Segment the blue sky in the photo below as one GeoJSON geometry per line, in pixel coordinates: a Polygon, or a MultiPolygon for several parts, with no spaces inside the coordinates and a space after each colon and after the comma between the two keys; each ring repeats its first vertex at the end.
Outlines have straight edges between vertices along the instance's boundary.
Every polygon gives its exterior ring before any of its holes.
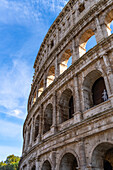
{"type": "Polygon", "coordinates": [[[21,156],[22,146],[22,130],[24,121],[27,114],[27,101],[32,81],[33,71],[33,65],[41,43],[50,26],[61,10],[67,2],[69,0],[0,0],[0,44],[0,161],[5,160],[8,155],[13,154],[21,156]]]}
{"type": "Polygon", "coordinates": [[[66,0],[6,0],[0,0],[0,44],[0,161],[4,160],[8,155],[13,154],[21,156],[22,144],[22,128],[27,112],[27,101],[32,81],[33,71],[33,65],[41,43],[46,33],[56,17],[67,2],[66,0]]]}

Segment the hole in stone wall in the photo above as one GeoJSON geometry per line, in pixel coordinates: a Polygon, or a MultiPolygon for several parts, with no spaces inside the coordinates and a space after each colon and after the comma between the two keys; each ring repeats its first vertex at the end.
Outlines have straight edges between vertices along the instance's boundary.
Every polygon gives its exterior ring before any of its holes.
{"type": "Polygon", "coordinates": [[[51,163],[50,165],[49,161],[45,161],[43,164],[42,169],[40,170],[51,170],[51,163]]]}
{"type": "Polygon", "coordinates": [[[45,110],[44,115],[44,126],[43,133],[45,133],[49,131],[52,125],[52,121],[53,117],[52,119],[53,115],[53,108],[52,104],[48,104],[45,110]]]}
{"type": "Polygon", "coordinates": [[[86,49],[86,53],[88,51],[96,45],[97,45],[96,39],[94,34],[91,38],[90,37],[88,41],[87,41],[85,49],[86,49]]]}
{"type": "Polygon", "coordinates": [[[36,91],[35,90],[33,101],[33,105],[36,101],[36,91]]]}
{"type": "Polygon", "coordinates": [[[52,40],[50,45],[51,49],[53,48],[54,44],[54,40],[52,40]]]}
{"type": "Polygon", "coordinates": [[[106,143],[102,143],[97,146],[94,150],[92,156],[92,165],[93,169],[99,169],[108,170],[112,170],[113,168],[113,144],[105,142],[106,143]]]}
{"type": "Polygon", "coordinates": [[[35,127],[34,140],[35,141],[39,133],[39,116],[37,116],[35,123],[35,127]]]}
{"type": "Polygon", "coordinates": [[[97,105],[107,100],[108,100],[108,98],[107,91],[105,86],[104,79],[105,78],[101,77],[95,81],[92,88],[92,95],[93,101],[93,105],[97,105]]]}
{"type": "Polygon", "coordinates": [[[63,54],[61,58],[60,65],[60,74],[61,74],[68,68],[69,68],[72,63],[72,57],[71,50],[69,49],[67,49],[63,54]]]}
{"type": "Polygon", "coordinates": [[[59,102],[59,123],[62,123],[72,118],[74,113],[74,104],[73,100],[72,91],[70,89],[66,89],[62,94],[59,102]]]}
{"type": "Polygon", "coordinates": [[[47,87],[54,81],[55,77],[55,67],[53,66],[51,66],[48,72],[47,79],[47,87]]]}
{"type": "Polygon", "coordinates": [[[43,80],[42,80],[39,86],[38,93],[38,97],[42,94],[44,87],[44,85],[43,80]]]}
{"type": "Polygon", "coordinates": [[[61,161],[60,165],[59,170],[77,170],[78,166],[77,161],[74,155],[70,153],[68,153],[64,155],[61,161]]]}
{"type": "Polygon", "coordinates": [[[108,36],[112,34],[110,33],[113,33],[113,9],[109,12],[108,13],[106,16],[105,20],[106,28],[108,36]]]}
{"type": "Polygon", "coordinates": [[[89,29],[83,33],[80,39],[79,46],[79,53],[80,57],[86,53],[86,43],[87,45],[87,51],[93,47],[97,44],[96,41],[95,36],[93,30],[89,29]],[[89,43],[88,41],[89,39],[89,43]]]}
{"type": "Polygon", "coordinates": [[[113,32],[113,19],[110,25],[111,33],[112,35],[113,32]]]}
{"type": "Polygon", "coordinates": [[[88,74],[85,78],[83,84],[83,88],[84,104],[84,110],[87,110],[97,104],[99,104],[99,103],[100,99],[101,98],[98,99],[98,96],[98,90],[100,90],[99,93],[100,91],[99,95],[100,94],[99,96],[103,97],[105,95],[101,93],[104,93],[104,90],[105,86],[102,86],[102,90],[99,84],[99,88],[97,83],[96,87],[97,86],[95,89],[96,79],[97,81],[100,77],[101,78],[102,73],[101,72],[97,70],[94,70],[92,71],[89,73],[88,74]],[[97,98],[98,100],[99,100],[97,103],[97,98]],[[96,95],[97,97],[96,99],[96,95]]]}
{"type": "Polygon", "coordinates": [[[31,170],[36,170],[36,169],[35,165],[34,165],[31,170]]]}
{"type": "Polygon", "coordinates": [[[71,56],[68,61],[67,64],[67,68],[69,68],[72,64],[72,56],[71,56]]]}

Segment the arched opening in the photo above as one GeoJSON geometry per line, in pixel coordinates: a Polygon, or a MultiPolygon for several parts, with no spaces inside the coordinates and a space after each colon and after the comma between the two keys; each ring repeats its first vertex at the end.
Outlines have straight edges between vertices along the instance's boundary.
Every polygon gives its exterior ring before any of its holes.
{"type": "Polygon", "coordinates": [[[83,88],[84,104],[84,110],[86,110],[94,106],[95,105],[100,104],[102,102],[107,100],[108,98],[107,91],[105,85],[104,80],[102,76],[102,73],[101,72],[97,70],[94,70],[88,74],[85,78],[83,84],[83,88]]]}
{"type": "Polygon", "coordinates": [[[72,91],[70,89],[66,89],[62,94],[60,99],[59,106],[59,123],[61,123],[65,121],[67,121],[67,120],[72,118],[74,113],[74,105],[72,91]]]}
{"type": "Polygon", "coordinates": [[[95,35],[93,31],[94,30],[89,29],[83,33],[80,39],[79,48],[79,53],[80,57],[86,53],[86,48],[87,50],[87,51],[92,48],[97,44],[96,42],[95,35]],[[88,42],[87,49],[86,47],[87,41],[88,42]],[[88,41],[89,39],[89,43],[88,41]]]}
{"type": "Polygon", "coordinates": [[[61,74],[68,68],[69,68],[72,63],[72,57],[71,50],[69,49],[67,49],[63,54],[61,58],[60,65],[60,74],[61,74]]]}
{"type": "Polygon", "coordinates": [[[77,160],[76,159],[74,155],[70,153],[66,153],[63,157],[60,163],[60,165],[59,170],[77,170],[78,168],[77,160]]]}
{"type": "Polygon", "coordinates": [[[44,85],[43,80],[42,80],[39,87],[38,92],[38,97],[41,95],[44,89],[44,85]]]}
{"type": "Polygon", "coordinates": [[[113,144],[107,143],[108,142],[100,144],[94,149],[92,156],[92,164],[91,162],[93,170],[99,170],[97,169],[108,170],[112,170],[113,168],[113,144]]]}
{"type": "Polygon", "coordinates": [[[49,161],[45,161],[43,164],[42,169],[40,170],[51,170],[51,168],[52,170],[51,165],[49,161]]]}
{"type": "Polygon", "coordinates": [[[36,166],[34,165],[31,170],[36,170],[36,166]]]}
{"type": "Polygon", "coordinates": [[[99,77],[101,78],[97,79],[93,85],[92,90],[93,101],[93,105],[97,105],[107,100],[108,98],[107,91],[105,86],[104,79],[103,77],[99,77]]]}
{"type": "Polygon", "coordinates": [[[38,115],[35,122],[35,127],[34,140],[35,141],[39,133],[39,122],[40,118],[39,120],[39,115],[38,115]]]}
{"type": "Polygon", "coordinates": [[[49,131],[52,125],[52,121],[53,117],[52,119],[53,115],[53,108],[52,104],[48,104],[45,110],[44,115],[44,126],[43,133],[45,133],[49,131]]]}
{"type": "Polygon", "coordinates": [[[88,51],[96,45],[97,45],[96,38],[94,34],[91,38],[90,37],[86,44],[86,49],[85,47],[87,53],[87,51],[88,51]]]}
{"type": "Polygon", "coordinates": [[[51,66],[48,73],[47,80],[47,87],[54,81],[55,77],[55,67],[53,66],[51,66]]]}
{"type": "Polygon", "coordinates": [[[110,33],[113,33],[113,8],[106,16],[105,20],[106,28],[108,36],[112,34],[110,33]]]}
{"type": "Polygon", "coordinates": [[[36,101],[36,91],[35,90],[33,101],[33,105],[36,101]]]}
{"type": "Polygon", "coordinates": [[[112,35],[113,33],[113,19],[110,25],[111,33],[112,35]]]}

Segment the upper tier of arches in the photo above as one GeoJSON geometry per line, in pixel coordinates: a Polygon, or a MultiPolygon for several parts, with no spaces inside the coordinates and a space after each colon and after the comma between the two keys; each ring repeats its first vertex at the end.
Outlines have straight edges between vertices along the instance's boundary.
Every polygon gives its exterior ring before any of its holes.
{"type": "Polygon", "coordinates": [[[48,86],[49,86],[67,69],[92,48],[99,43],[109,36],[113,33],[113,2],[109,0],[110,1],[104,1],[104,5],[102,0],[97,0],[95,6],[96,6],[93,10],[89,10],[90,8],[86,9],[89,4],[89,7],[93,6],[95,2],[90,0],[86,1],[74,1],[70,0],[66,6],[55,21],[49,30],[42,44],[37,57],[34,65],[35,71],[35,73],[34,78],[28,103],[28,108],[30,108],[36,101],[36,100],[48,86]],[[103,11],[100,13],[99,3],[103,5],[103,11]],[[68,25],[73,27],[67,27],[67,23],[68,25]],[[67,16],[70,16],[67,21],[67,16]],[[57,28],[54,26],[58,25],[58,27],[57,28]],[[59,31],[61,32],[61,37],[59,32],[59,31]],[[59,19],[62,18],[62,21],[59,19]],[[56,33],[57,31],[58,35],[56,33]],[[63,19],[62,17],[63,14],[63,19]]]}

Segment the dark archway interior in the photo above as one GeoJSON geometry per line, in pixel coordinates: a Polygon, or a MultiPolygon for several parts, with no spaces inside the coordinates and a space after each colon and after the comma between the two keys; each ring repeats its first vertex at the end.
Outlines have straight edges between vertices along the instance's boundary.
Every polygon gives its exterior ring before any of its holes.
{"type": "Polygon", "coordinates": [[[45,161],[43,165],[41,170],[51,170],[51,163],[50,165],[49,161],[45,161]]]}
{"type": "Polygon", "coordinates": [[[104,79],[103,77],[99,77],[101,78],[97,79],[93,85],[92,90],[93,100],[93,104],[96,105],[97,105],[107,100],[108,98],[107,91],[105,86],[104,79]]]}
{"type": "Polygon", "coordinates": [[[64,155],[61,161],[59,170],[77,170],[78,168],[77,160],[76,159],[74,155],[70,153],[68,153],[64,155]]]}
{"type": "Polygon", "coordinates": [[[36,119],[35,126],[35,132],[34,139],[35,141],[39,133],[39,115],[36,119]]]}
{"type": "Polygon", "coordinates": [[[104,161],[104,170],[112,170],[112,167],[109,161],[105,160],[104,161]]]}
{"type": "Polygon", "coordinates": [[[102,170],[100,169],[105,170],[113,170],[113,144],[107,143],[101,143],[103,144],[99,144],[95,149],[92,156],[92,166],[93,170],[102,170]]]}
{"type": "Polygon", "coordinates": [[[48,105],[45,110],[44,117],[44,126],[43,133],[45,133],[49,131],[52,125],[52,122],[53,118],[52,120],[53,112],[53,108],[52,104],[48,104],[48,105]]]}
{"type": "Polygon", "coordinates": [[[36,170],[36,169],[35,165],[34,165],[31,170],[36,170]]]}
{"type": "Polygon", "coordinates": [[[69,119],[73,117],[74,111],[74,106],[73,97],[72,95],[69,101],[69,119]]]}
{"type": "Polygon", "coordinates": [[[59,106],[59,112],[60,116],[59,114],[60,120],[59,122],[62,123],[72,118],[74,113],[74,105],[72,91],[70,89],[66,89],[62,94],[60,99],[59,106]]]}

